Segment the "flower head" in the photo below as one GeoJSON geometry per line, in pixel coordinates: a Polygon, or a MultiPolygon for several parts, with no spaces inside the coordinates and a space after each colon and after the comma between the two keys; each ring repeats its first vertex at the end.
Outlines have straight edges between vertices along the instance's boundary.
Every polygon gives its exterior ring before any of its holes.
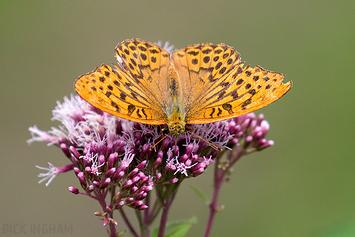
{"type": "MultiPolygon", "coordinates": [[[[186,132],[176,139],[173,135],[168,135],[162,142],[158,143],[166,130],[165,125],[157,126],[141,124],[125,120],[106,113],[88,104],[78,96],[73,96],[64,99],[64,103],[59,102],[53,112],[53,119],[61,122],[60,126],[47,132],[39,130],[35,125],[29,129],[33,137],[27,142],[42,141],[59,146],[70,161],[70,166],[76,174],[82,187],[88,195],[94,195],[96,188],[101,194],[107,187],[116,186],[120,189],[115,198],[116,202],[111,205],[118,206],[126,205],[137,208],[142,208],[143,203],[137,201],[143,199],[153,186],[167,181],[172,182],[180,181],[186,178],[198,176],[218,157],[236,147],[241,148],[247,153],[263,149],[272,145],[274,141],[266,141],[265,136],[269,129],[269,125],[260,114],[258,118],[252,113],[228,120],[214,123],[191,126],[190,132],[186,132]],[[213,148],[210,143],[224,150],[220,151],[213,148]]],[[[48,179],[47,185],[60,173],[69,169],[56,168],[51,164],[47,174],[40,174],[43,178],[40,182],[48,179]]]]}

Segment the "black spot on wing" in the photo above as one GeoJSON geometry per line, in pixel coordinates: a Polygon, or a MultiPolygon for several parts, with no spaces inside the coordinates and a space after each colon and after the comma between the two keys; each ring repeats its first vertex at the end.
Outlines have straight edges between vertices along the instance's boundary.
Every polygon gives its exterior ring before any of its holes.
{"type": "Polygon", "coordinates": [[[130,104],[127,108],[128,109],[128,113],[127,113],[129,116],[133,113],[136,108],[134,105],[130,104]]]}
{"type": "Polygon", "coordinates": [[[112,106],[117,109],[115,110],[118,112],[120,112],[120,109],[118,105],[113,101],[111,101],[111,106],[112,106]]]}
{"type": "Polygon", "coordinates": [[[251,99],[250,97],[249,99],[245,100],[242,104],[241,106],[244,107],[250,104],[252,100],[251,99]]]}
{"type": "Polygon", "coordinates": [[[226,110],[229,114],[233,113],[232,108],[232,106],[228,103],[226,103],[222,105],[222,108],[226,110]]]}

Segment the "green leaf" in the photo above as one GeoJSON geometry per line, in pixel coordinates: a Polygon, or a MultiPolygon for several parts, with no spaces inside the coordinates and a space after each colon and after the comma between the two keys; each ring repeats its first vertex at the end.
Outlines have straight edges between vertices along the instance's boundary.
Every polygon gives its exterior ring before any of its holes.
{"type": "MultiPolygon", "coordinates": [[[[173,229],[171,233],[163,236],[166,237],[184,237],[187,232],[193,224],[197,223],[197,219],[194,217],[192,217],[192,218],[188,220],[184,220],[170,223],[167,224],[166,229],[166,230],[171,229],[173,229]]],[[[158,227],[156,228],[155,228],[151,236],[153,237],[157,237],[159,229],[159,227],[158,227]]]]}
{"type": "Polygon", "coordinates": [[[190,186],[195,192],[204,202],[207,206],[210,202],[210,199],[198,188],[190,185],[190,186]]]}

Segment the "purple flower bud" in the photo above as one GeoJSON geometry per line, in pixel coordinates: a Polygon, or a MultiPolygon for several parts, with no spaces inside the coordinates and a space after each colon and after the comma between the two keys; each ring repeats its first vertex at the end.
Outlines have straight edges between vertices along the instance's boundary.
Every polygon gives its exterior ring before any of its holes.
{"type": "Polygon", "coordinates": [[[140,177],[139,176],[135,176],[132,180],[132,184],[134,185],[135,184],[139,181],[140,181],[140,177]]]}
{"type": "Polygon", "coordinates": [[[111,180],[110,178],[106,178],[104,182],[100,185],[100,188],[103,189],[105,188],[110,184],[111,180]]]}
{"type": "Polygon", "coordinates": [[[170,142],[171,142],[169,138],[167,137],[162,141],[162,145],[161,149],[164,150],[168,149],[169,145],[170,147],[170,142]]]}
{"type": "Polygon", "coordinates": [[[84,174],[83,172],[79,172],[77,175],[77,176],[82,187],[85,188],[87,185],[84,174]]]}
{"type": "Polygon", "coordinates": [[[91,174],[92,171],[90,167],[85,167],[85,173],[87,174],[91,174]]]}
{"type": "Polygon", "coordinates": [[[185,163],[186,166],[191,166],[192,163],[191,160],[186,160],[185,163]]]}
{"type": "Polygon", "coordinates": [[[239,138],[240,137],[244,135],[244,133],[245,132],[241,131],[237,133],[236,136],[237,137],[239,138]]]}
{"type": "Polygon", "coordinates": [[[161,172],[160,174],[159,172],[156,176],[156,183],[162,176],[161,172]]]}
{"type": "Polygon", "coordinates": [[[230,142],[230,146],[234,146],[238,144],[238,139],[237,138],[233,138],[230,142]]]}
{"type": "Polygon", "coordinates": [[[106,162],[105,157],[104,155],[100,155],[98,161],[99,159],[99,165],[105,164],[105,160],[106,162]]]}
{"type": "Polygon", "coordinates": [[[137,167],[135,168],[129,173],[128,178],[130,178],[130,179],[136,176],[139,171],[139,170],[137,167]]]}
{"type": "Polygon", "coordinates": [[[255,128],[257,126],[257,122],[254,120],[252,120],[250,126],[251,128],[255,128]]]}
{"type": "Polygon", "coordinates": [[[134,154],[131,153],[127,153],[121,162],[120,167],[121,170],[126,170],[128,168],[134,157],[134,154]]]}
{"type": "Polygon", "coordinates": [[[79,189],[71,186],[68,188],[69,191],[75,194],[79,194],[79,189]]]}
{"type": "Polygon", "coordinates": [[[76,175],[78,175],[80,171],[80,169],[76,167],[73,168],[73,169],[76,175]]]}
{"type": "Polygon", "coordinates": [[[59,144],[66,143],[67,142],[66,138],[62,137],[58,137],[60,138],[58,140],[59,144]]]}
{"type": "Polygon", "coordinates": [[[147,162],[147,160],[143,160],[140,164],[138,164],[136,168],[140,170],[144,168],[147,162]]]}
{"type": "Polygon", "coordinates": [[[178,182],[178,178],[175,177],[171,179],[170,182],[171,183],[177,183],[178,182]]]}
{"type": "Polygon", "coordinates": [[[130,191],[131,194],[136,193],[139,189],[137,186],[133,186],[130,191]]]}
{"type": "Polygon", "coordinates": [[[151,146],[150,144],[145,143],[144,145],[143,143],[142,151],[140,153],[140,158],[142,158],[146,156],[147,155],[149,155],[151,146]]]}
{"type": "Polygon", "coordinates": [[[253,141],[253,136],[250,135],[246,137],[245,141],[248,143],[249,143],[253,141]]]}
{"type": "Polygon", "coordinates": [[[122,188],[128,188],[133,185],[133,183],[131,179],[127,180],[122,186],[122,188]]]}
{"type": "Polygon", "coordinates": [[[135,200],[134,199],[133,197],[127,197],[129,198],[125,198],[127,199],[125,200],[127,204],[131,203],[135,200]]]}
{"type": "Polygon", "coordinates": [[[135,176],[137,176],[141,179],[145,178],[147,176],[141,171],[135,176]]]}
{"type": "Polygon", "coordinates": [[[115,173],[116,169],[114,166],[113,168],[109,169],[105,174],[106,177],[109,177],[115,173]]]}
{"type": "Polygon", "coordinates": [[[193,171],[192,176],[195,177],[203,173],[204,172],[204,168],[200,167],[202,168],[197,169],[193,171]]]}
{"type": "Polygon", "coordinates": [[[107,207],[105,208],[107,213],[111,213],[112,211],[112,210],[109,206],[105,206],[107,207]]]}
{"type": "Polygon", "coordinates": [[[108,165],[107,163],[108,169],[111,169],[116,163],[118,159],[118,153],[116,152],[111,154],[110,153],[108,160],[108,165]]]}
{"type": "Polygon", "coordinates": [[[240,126],[237,126],[234,121],[231,121],[229,124],[229,131],[231,134],[235,134],[238,130],[239,128],[240,130],[240,126]]]}
{"type": "Polygon", "coordinates": [[[191,144],[191,143],[187,145],[186,148],[185,153],[186,151],[186,155],[189,155],[187,156],[191,155],[192,152],[194,147],[193,144],[191,144]]]}
{"type": "Polygon", "coordinates": [[[102,212],[96,211],[98,212],[94,212],[94,215],[97,216],[102,216],[103,215],[102,212]]]}
{"type": "Polygon", "coordinates": [[[147,185],[152,186],[154,185],[154,183],[152,179],[151,177],[147,183],[147,185]]]}
{"type": "Polygon", "coordinates": [[[163,151],[161,149],[157,154],[157,158],[163,159],[164,155],[163,151]]]}
{"type": "Polygon", "coordinates": [[[255,136],[255,134],[261,132],[261,129],[258,125],[257,127],[255,127],[253,131],[250,133],[250,136],[255,136]]]}
{"type": "Polygon", "coordinates": [[[86,189],[87,192],[92,192],[94,190],[94,186],[93,185],[89,185],[86,189]]]}
{"type": "Polygon", "coordinates": [[[196,154],[194,155],[193,155],[191,159],[191,163],[193,163],[197,162],[198,158],[199,158],[197,154],[196,154]]]}
{"type": "Polygon", "coordinates": [[[94,182],[93,180],[93,185],[98,188],[100,187],[100,183],[99,182],[95,180],[94,182]]]}
{"type": "Polygon", "coordinates": [[[241,130],[245,131],[249,126],[250,122],[250,119],[245,119],[241,125],[241,130]]]}
{"type": "Polygon", "coordinates": [[[116,220],[112,219],[111,219],[111,223],[112,223],[117,226],[118,224],[118,222],[116,220]]]}
{"type": "Polygon", "coordinates": [[[184,162],[188,159],[188,155],[186,154],[184,154],[184,155],[180,157],[179,161],[183,163],[184,162]]]}
{"type": "Polygon", "coordinates": [[[158,152],[158,157],[154,163],[153,166],[153,170],[156,170],[161,166],[162,162],[162,158],[159,157],[159,153],[158,152]]]}
{"type": "Polygon", "coordinates": [[[140,205],[142,206],[138,207],[138,210],[143,210],[148,209],[148,206],[146,205],[140,205]]]}
{"type": "Polygon", "coordinates": [[[133,202],[132,205],[137,207],[138,206],[139,206],[143,205],[143,201],[141,200],[137,200],[133,202]]]}
{"type": "Polygon", "coordinates": [[[194,172],[194,171],[199,169],[202,168],[204,169],[205,168],[209,165],[204,162],[200,162],[202,163],[199,163],[196,165],[192,167],[192,171],[194,172]]]}
{"type": "Polygon", "coordinates": [[[118,208],[123,206],[125,203],[124,201],[119,201],[116,205],[117,210],[118,208]]]}
{"type": "MultiPolygon", "coordinates": [[[[172,146],[172,154],[170,155],[174,155],[175,157],[175,155],[178,156],[180,155],[179,151],[180,153],[179,146],[174,146],[176,145],[172,146]]],[[[168,157],[169,159],[169,155],[168,153],[168,157]]]]}
{"type": "Polygon", "coordinates": [[[140,177],[141,183],[144,183],[147,182],[149,180],[149,177],[144,175],[144,173],[142,173],[143,175],[140,177]],[[144,175],[144,176],[143,176],[144,175]]]}
{"type": "Polygon", "coordinates": [[[142,191],[147,192],[151,191],[153,189],[153,185],[149,185],[147,186],[143,186],[141,189],[142,191]]]}
{"type": "Polygon", "coordinates": [[[136,200],[140,200],[144,199],[147,195],[147,193],[142,191],[143,192],[140,192],[136,197],[135,196],[136,200]]]}
{"type": "Polygon", "coordinates": [[[263,122],[261,121],[266,121],[264,119],[264,115],[263,114],[259,114],[258,118],[257,119],[257,125],[259,125],[263,122]]]}
{"type": "Polygon", "coordinates": [[[261,129],[264,134],[267,135],[265,134],[269,131],[270,127],[269,123],[265,120],[263,120],[260,124],[261,129]]]}
{"type": "Polygon", "coordinates": [[[117,170],[113,176],[113,180],[116,182],[122,179],[125,174],[125,173],[126,172],[122,171],[117,170]]]}
{"type": "Polygon", "coordinates": [[[69,158],[71,157],[71,154],[69,150],[67,145],[65,143],[61,143],[60,146],[60,147],[65,155],[69,158]]]}
{"type": "Polygon", "coordinates": [[[103,222],[103,226],[105,227],[110,223],[109,219],[105,218],[103,222]]]}
{"type": "Polygon", "coordinates": [[[273,145],[274,145],[274,141],[273,140],[269,140],[267,141],[256,149],[261,150],[273,145]]]}
{"type": "Polygon", "coordinates": [[[264,133],[260,130],[261,131],[256,132],[254,136],[254,138],[258,140],[259,139],[263,138],[264,137],[264,133]]]}

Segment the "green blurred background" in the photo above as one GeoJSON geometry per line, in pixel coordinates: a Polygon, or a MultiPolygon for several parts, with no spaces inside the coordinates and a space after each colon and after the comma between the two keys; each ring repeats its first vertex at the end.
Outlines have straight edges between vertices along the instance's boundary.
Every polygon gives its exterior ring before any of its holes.
{"type": "MultiPolygon", "coordinates": [[[[58,176],[48,187],[38,183],[36,165],[47,166],[48,161],[59,167],[68,163],[58,148],[39,143],[28,146],[26,140],[30,138],[28,127],[38,125],[40,129],[47,130],[59,124],[50,120],[57,101],[73,93],[73,82],[80,75],[90,71],[103,63],[114,62],[113,52],[117,43],[125,39],[138,37],[152,42],[169,41],[178,48],[201,42],[225,43],[234,47],[241,53],[243,61],[252,66],[260,65],[266,69],[286,74],[285,81],[292,80],[294,86],[284,98],[256,113],[262,112],[272,126],[267,138],[276,141],[273,147],[244,158],[237,163],[229,183],[224,184],[219,203],[226,208],[217,215],[211,236],[273,237],[278,236],[355,236],[355,195],[354,124],[355,80],[353,70],[355,63],[355,1],[316,1],[312,0],[286,1],[279,0],[269,1],[190,1],[50,1],[0,1],[0,77],[1,115],[0,119],[1,195],[0,212],[1,236],[10,236],[3,228],[10,225],[24,225],[28,237],[31,224],[50,224],[73,225],[73,236],[106,236],[106,231],[93,212],[100,210],[98,203],[83,196],[75,196],[67,191],[68,186],[79,186],[73,172],[58,176]]],[[[170,215],[170,221],[197,216],[199,221],[189,232],[187,236],[201,236],[207,219],[208,209],[192,190],[190,184],[201,188],[207,195],[211,195],[212,169],[208,169],[202,176],[184,182],[176,199],[170,215]]],[[[116,215],[120,227],[125,228],[120,218],[116,215]]],[[[13,232],[11,236],[27,236],[13,232]]],[[[64,236],[57,233],[46,236],[64,236]]]]}

